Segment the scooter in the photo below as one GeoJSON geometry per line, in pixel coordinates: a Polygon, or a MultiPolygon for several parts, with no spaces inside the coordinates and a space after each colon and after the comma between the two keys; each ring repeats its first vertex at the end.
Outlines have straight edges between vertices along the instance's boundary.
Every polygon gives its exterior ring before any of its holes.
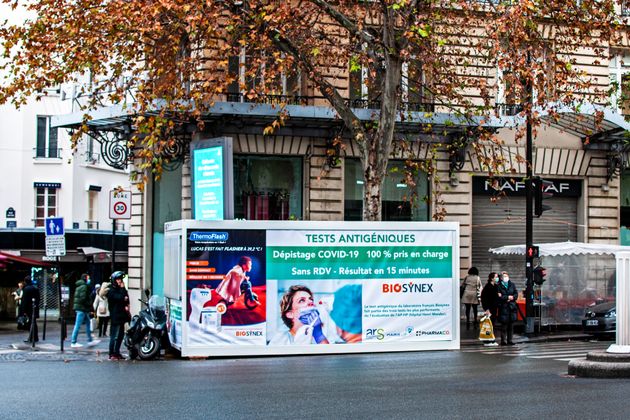
{"type": "Polygon", "coordinates": [[[150,292],[145,289],[145,294],[149,301],[138,300],[147,307],[132,318],[129,329],[125,333],[124,342],[129,351],[129,355],[132,360],[138,357],[143,360],[150,360],[155,358],[160,352],[160,348],[167,348],[169,345],[169,340],[166,328],[166,314],[164,300],[161,296],[154,295],[149,298],[150,292]]]}

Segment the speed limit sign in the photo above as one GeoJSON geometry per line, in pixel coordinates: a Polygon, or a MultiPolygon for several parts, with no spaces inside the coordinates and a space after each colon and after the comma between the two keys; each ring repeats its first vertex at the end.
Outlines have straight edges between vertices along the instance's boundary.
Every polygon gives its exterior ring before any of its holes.
{"type": "Polygon", "coordinates": [[[109,215],[110,219],[131,219],[131,192],[124,190],[115,189],[110,191],[110,208],[109,215]]]}

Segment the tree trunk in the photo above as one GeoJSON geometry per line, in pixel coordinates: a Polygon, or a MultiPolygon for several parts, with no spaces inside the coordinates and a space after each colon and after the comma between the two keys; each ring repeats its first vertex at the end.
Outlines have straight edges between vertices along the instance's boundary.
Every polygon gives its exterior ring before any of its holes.
{"type": "MultiPolygon", "coordinates": [[[[399,54],[385,54],[384,61],[384,75],[381,87],[382,99],[377,129],[370,130],[366,145],[363,149],[362,159],[364,179],[363,215],[363,221],[382,221],[382,187],[387,171],[387,166],[392,147],[397,117],[402,70],[402,61],[399,54]]],[[[394,45],[394,37],[389,34],[384,34],[385,43],[392,45],[391,50],[395,50],[394,45]]]]}

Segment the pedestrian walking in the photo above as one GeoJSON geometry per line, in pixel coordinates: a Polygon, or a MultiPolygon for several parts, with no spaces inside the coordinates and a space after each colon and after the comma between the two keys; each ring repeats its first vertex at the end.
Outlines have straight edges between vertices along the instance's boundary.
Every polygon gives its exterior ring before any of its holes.
{"type": "Polygon", "coordinates": [[[111,284],[105,281],[98,290],[94,299],[93,304],[93,308],[95,312],[97,318],[98,326],[98,337],[107,337],[107,329],[110,317],[109,306],[107,298],[107,293],[111,284]]]}
{"type": "Polygon", "coordinates": [[[19,310],[21,303],[22,295],[23,293],[24,283],[25,282],[22,281],[18,282],[17,289],[13,292],[12,293],[14,299],[16,311],[16,318],[20,315],[19,310]]]}
{"type": "Polygon", "coordinates": [[[517,318],[517,306],[516,301],[518,297],[518,293],[515,286],[510,280],[508,272],[502,271],[497,287],[498,305],[499,310],[498,319],[501,324],[501,345],[514,345],[513,338],[513,324],[517,318]]]}
{"type": "Polygon", "coordinates": [[[106,295],[108,300],[111,324],[109,350],[109,360],[120,360],[125,358],[120,354],[120,349],[124,334],[124,324],[131,320],[129,309],[129,297],[123,281],[125,274],[120,271],[116,271],[110,276],[111,285],[106,295]]]}
{"type": "Polygon", "coordinates": [[[479,275],[479,270],[475,267],[471,267],[468,271],[468,275],[465,277],[460,286],[463,290],[463,293],[461,297],[461,302],[464,303],[466,311],[466,327],[468,331],[470,329],[471,321],[470,312],[473,311],[473,316],[474,328],[477,328],[477,310],[479,302],[482,284],[479,275]]]}
{"type": "MultiPolygon", "coordinates": [[[[482,308],[486,315],[489,315],[492,323],[493,331],[496,331],[498,306],[498,294],[497,287],[498,275],[496,272],[492,272],[488,275],[488,279],[486,284],[481,291],[481,300],[482,308]]],[[[492,342],[485,344],[489,346],[494,346],[499,345],[494,341],[490,341],[492,342]]]]}
{"type": "Polygon", "coordinates": [[[23,341],[34,343],[39,341],[37,320],[39,317],[40,293],[38,288],[32,281],[30,276],[26,276],[24,279],[24,286],[20,308],[20,316],[26,316],[29,321],[29,338],[23,341]]]}
{"type": "Polygon", "coordinates": [[[76,313],[76,318],[74,327],[71,338],[71,348],[79,348],[84,346],[77,342],[79,331],[82,324],[85,324],[87,340],[88,340],[87,345],[91,347],[96,345],[101,342],[92,338],[90,314],[92,310],[92,303],[90,299],[90,293],[89,286],[91,282],[90,276],[87,274],[82,274],[80,279],[75,284],[76,286],[73,303],[73,307],[76,313]]]}

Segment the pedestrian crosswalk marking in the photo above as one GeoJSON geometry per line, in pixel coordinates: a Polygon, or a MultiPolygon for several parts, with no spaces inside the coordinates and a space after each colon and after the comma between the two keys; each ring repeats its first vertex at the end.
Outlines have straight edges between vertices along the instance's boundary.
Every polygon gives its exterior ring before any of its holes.
{"type": "Polygon", "coordinates": [[[533,359],[551,359],[561,361],[567,361],[579,359],[584,359],[590,351],[605,350],[612,342],[596,341],[592,342],[586,341],[566,341],[564,342],[530,343],[524,343],[517,346],[485,347],[464,348],[460,351],[468,353],[480,353],[488,355],[511,357],[525,357],[533,359]]]}

